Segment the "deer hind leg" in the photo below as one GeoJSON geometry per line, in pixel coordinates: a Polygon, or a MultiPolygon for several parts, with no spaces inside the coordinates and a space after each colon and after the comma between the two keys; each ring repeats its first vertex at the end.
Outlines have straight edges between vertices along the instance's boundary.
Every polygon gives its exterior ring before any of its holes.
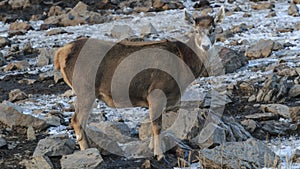
{"type": "Polygon", "coordinates": [[[162,119],[162,113],[164,110],[166,103],[166,98],[164,94],[161,90],[153,90],[149,95],[147,99],[148,100],[150,117],[151,122],[152,126],[153,138],[152,142],[150,144],[150,148],[153,148],[154,150],[154,155],[157,156],[157,160],[162,160],[160,159],[164,158],[164,148],[161,137],[162,119]]]}
{"type": "Polygon", "coordinates": [[[71,123],[75,132],[77,141],[78,141],[79,145],[81,150],[84,150],[90,147],[89,142],[87,136],[85,132],[86,125],[89,115],[89,114],[92,109],[93,103],[94,103],[94,99],[90,98],[91,99],[87,98],[82,99],[77,96],[76,106],[75,108],[75,112],[71,120],[71,123]]]}

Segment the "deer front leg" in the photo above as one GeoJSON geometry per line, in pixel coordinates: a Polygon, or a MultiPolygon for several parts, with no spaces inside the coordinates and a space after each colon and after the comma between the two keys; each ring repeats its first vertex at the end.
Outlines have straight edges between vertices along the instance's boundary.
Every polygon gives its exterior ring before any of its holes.
{"type": "Polygon", "coordinates": [[[152,124],[153,140],[150,144],[150,148],[154,147],[154,155],[157,156],[157,160],[159,160],[159,161],[164,158],[164,148],[162,142],[161,136],[162,120],[162,113],[165,107],[166,103],[166,101],[164,93],[160,90],[153,90],[148,97],[149,111],[151,123],[152,124]]]}
{"type": "Polygon", "coordinates": [[[90,147],[87,136],[85,132],[86,125],[88,117],[93,105],[94,101],[93,99],[87,99],[89,98],[81,99],[77,97],[77,101],[75,109],[75,112],[71,120],[71,124],[73,128],[76,135],[76,138],[79,144],[81,150],[84,150],[90,147]]]}

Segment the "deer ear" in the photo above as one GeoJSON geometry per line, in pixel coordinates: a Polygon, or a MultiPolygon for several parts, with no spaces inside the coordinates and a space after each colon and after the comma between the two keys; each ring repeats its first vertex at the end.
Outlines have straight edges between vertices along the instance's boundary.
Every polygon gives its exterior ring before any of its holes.
{"type": "Polygon", "coordinates": [[[188,13],[186,9],[184,9],[184,18],[187,22],[188,20],[188,23],[195,25],[195,20],[193,16],[191,15],[193,14],[188,13]]]}
{"type": "Polygon", "coordinates": [[[218,24],[222,23],[225,17],[225,11],[224,6],[221,6],[219,10],[214,19],[214,23],[217,24],[218,24]]]}

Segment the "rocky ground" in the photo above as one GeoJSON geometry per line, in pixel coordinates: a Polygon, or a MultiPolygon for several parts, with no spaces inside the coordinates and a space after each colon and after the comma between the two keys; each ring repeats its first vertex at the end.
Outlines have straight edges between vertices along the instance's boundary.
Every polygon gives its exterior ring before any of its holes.
{"type": "Polygon", "coordinates": [[[240,0],[182,1],[178,0],[170,1],[157,0],[149,1],[132,0],[128,1],[117,0],[97,1],[88,0],[78,1],[52,1],[6,0],[0,2],[0,84],[0,160],[0,168],[147,168],[175,168],[179,167],[208,168],[300,168],[300,37],[299,0],[293,0],[293,2],[281,0],[261,1],[257,0],[245,1],[240,0]],[[183,101],[181,109],[175,112],[167,112],[163,114],[164,140],[169,150],[166,154],[166,161],[157,162],[152,156],[148,146],[151,135],[147,109],[143,108],[111,109],[101,102],[97,102],[89,119],[89,127],[87,131],[91,140],[98,149],[94,148],[79,152],[79,148],[69,121],[74,111],[74,102],[76,97],[63,81],[59,72],[53,70],[53,62],[54,54],[57,48],[79,37],[86,36],[112,41],[116,41],[132,36],[155,40],[167,38],[180,38],[193,27],[184,21],[183,7],[196,15],[216,12],[223,4],[226,10],[225,21],[217,27],[216,44],[212,56],[222,62],[224,74],[216,69],[220,66],[217,61],[212,59],[210,70],[210,77],[196,79],[187,90],[187,95],[197,93],[201,95],[195,102],[183,101]],[[192,116],[189,124],[182,122],[192,116]]]}

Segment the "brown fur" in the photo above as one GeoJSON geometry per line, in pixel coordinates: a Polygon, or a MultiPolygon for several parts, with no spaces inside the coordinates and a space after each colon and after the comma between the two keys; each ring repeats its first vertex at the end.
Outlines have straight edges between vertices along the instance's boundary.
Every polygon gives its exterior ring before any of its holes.
{"type": "MultiPolygon", "coordinates": [[[[186,44],[176,40],[166,40],[150,42],[124,40],[119,43],[115,44],[94,39],[80,39],[73,42],[58,50],[55,60],[55,67],[62,72],[65,81],[74,91],[77,96],[77,100],[76,109],[71,121],[81,149],[85,149],[89,147],[88,140],[84,130],[86,125],[87,119],[93,105],[95,98],[102,100],[110,107],[122,107],[135,106],[149,107],[150,120],[152,121],[153,145],[155,155],[157,155],[160,160],[163,156],[163,150],[160,136],[161,128],[161,115],[163,110],[172,109],[178,102],[181,96],[180,88],[175,79],[185,83],[180,86],[184,89],[191,83],[193,79],[187,77],[188,73],[185,65],[187,65],[195,78],[208,75],[203,62],[207,62],[208,54],[201,45],[202,39],[204,35],[203,29],[198,29],[202,32],[196,31],[186,44]],[[171,62],[179,65],[171,65],[176,67],[174,74],[170,75],[163,71],[155,69],[147,69],[140,72],[133,77],[126,77],[126,72],[131,72],[131,67],[127,66],[121,71],[125,73],[123,78],[130,80],[129,92],[129,96],[131,103],[128,103],[121,92],[120,96],[112,98],[112,78],[120,63],[133,53],[145,50],[151,51],[151,49],[157,49],[170,52],[176,56],[184,62],[171,62]],[[97,61],[101,62],[97,66],[97,61]]],[[[211,24],[211,18],[204,17],[205,22],[201,25],[204,29],[211,24]]],[[[154,64],[163,64],[169,61],[163,61],[159,59],[150,61],[154,64]]],[[[118,87],[123,89],[123,86],[118,87]]]]}

